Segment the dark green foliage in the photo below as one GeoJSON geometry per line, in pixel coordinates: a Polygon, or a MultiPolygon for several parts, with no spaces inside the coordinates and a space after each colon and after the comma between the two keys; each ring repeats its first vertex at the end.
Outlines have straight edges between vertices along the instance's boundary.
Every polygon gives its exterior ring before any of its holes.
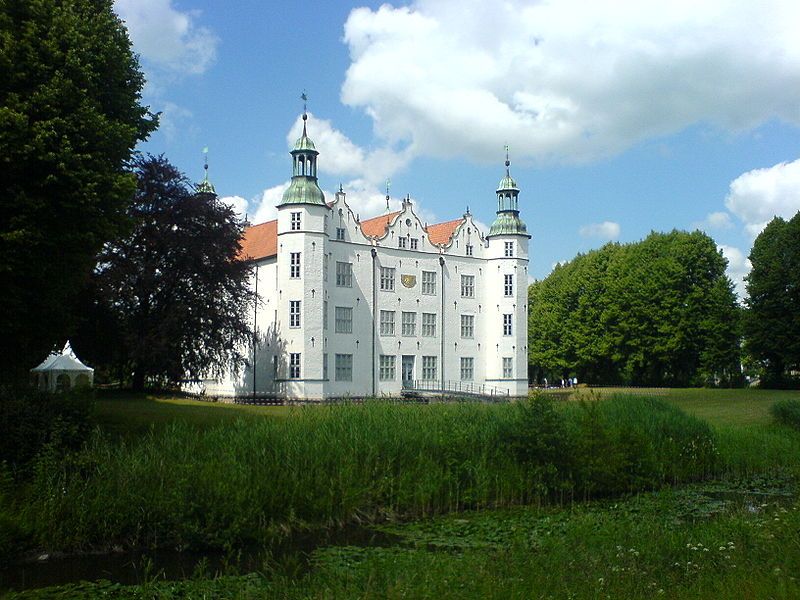
{"type": "Polygon", "coordinates": [[[146,380],[166,385],[187,378],[197,378],[243,362],[241,348],[252,336],[247,320],[254,298],[248,284],[250,266],[238,258],[243,227],[231,209],[212,194],[195,194],[184,176],[163,157],[148,157],[134,160],[137,189],[129,214],[134,226],[129,234],[105,246],[99,258],[99,264],[84,306],[87,312],[82,326],[74,341],[82,355],[105,370],[108,376],[118,375],[124,380],[132,381],[134,388],[141,389],[146,380]]]}
{"type": "Polygon", "coordinates": [[[17,389],[5,386],[0,389],[0,463],[4,462],[12,473],[26,473],[33,458],[45,448],[59,455],[71,450],[77,450],[88,438],[94,425],[93,413],[94,405],[93,397],[85,391],[56,394],[35,391],[27,388],[17,389]]]}
{"type": "Polygon", "coordinates": [[[787,399],[777,401],[771,408],[772,415],[776,422],[800,430],[800,401],[787,399]]]}
{"type": "Polygon", "coordinates": [[[0,356],[4,357],[3,379],[27,378],[27,370],[66,338],[72,325],[73,302],[92,269],[98,251],[106,241],[117,235],[124,223],[124,209],[133,193],[134,179],[124,168],[137,142],[145,139],[156,126],[156,121],[139,102],[144,81],[123,24],[113,12],[111,0],[1,0],[0,7],[0,211],[3,215],[0,235],[0,356]]]}
{"type": "Polygon", "coordinates": [[[653,233],[641,242],[626,245],[610,244],[556,267],[547,278],[529,286],[529,363],[537,369],[539,379],[546,377],[552,382],[564,377],[577,376],[579,380],[593,383],[668,386],[706,385],[731,385],[739,382],[738,308],[731,283],[725,274],[726,262],[712,239],[703,233],[674,231],[667,234],[653,233]]]}
{"type": "Polygon", "coordinates": [[[800,380],[795,375],[800,369],[800,211],[788,222],[779,217],[773,219],[756,239],[749,257],[752,264],[752,270],[747,277],[748,298],[746,302],[748,309],[744,323],[745,342],[747,351],[759,367],[763,387],[800,387],[800,380]]]}

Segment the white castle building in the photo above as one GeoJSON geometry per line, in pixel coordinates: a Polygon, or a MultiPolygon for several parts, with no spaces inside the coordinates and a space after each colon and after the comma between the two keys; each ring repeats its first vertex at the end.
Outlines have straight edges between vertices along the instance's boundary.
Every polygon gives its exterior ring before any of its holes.
{"type": "Polygon", "coordinates": [[[246,369],[235,378],[205,384],[207,395],[276,396],[292,399],[398,396],[405,390],[459,390],[515,396],[527,395],[527,295],[529,234],[519,217],[517,185],[510,175],[506,156],[506,172],[497,189],[497,216],[487,235],[479,229],[469,212],[451,221],[426,226],[418,218],[409,199],[403,200],[401,210],[360,221],[348,205],[342,187],[328,203],[317,182],[317,151],[306,131],[307,115],[303,114],[303,132],[292,150],[293,177],[277,208],[278,219],[247,227],[242,242],[242,257],[254,263],[253,285],[260,300],[253,316],[256,342],[246,369]]]}

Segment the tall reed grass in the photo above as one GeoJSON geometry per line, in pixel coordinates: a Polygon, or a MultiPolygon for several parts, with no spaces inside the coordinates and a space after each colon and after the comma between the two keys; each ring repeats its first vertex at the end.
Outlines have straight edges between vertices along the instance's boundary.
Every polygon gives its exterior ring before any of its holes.
{"type": "Polygon", "coordinates": [[[716,435],[708,425],[655,398],[618,397],[603,401],[558,405],[540,398],[524,403],[500,405],[463,404],[407,405],[384,403],[297,408],[286,420],[240,421],[201,431],[183,423],[156,430],[136,440],[115,441],[97,431],[82,451],[64,457],[45,453],[36,464],[36,473],[24,496],[9,509],[34,546],[77,551],[119,544],[129,546],[221,547],[261,540],[280,531],[304,526],[325,527],[356,521],[373,521],[400,516],[415,517],[464,509],[521,504],[556,499],[581,499],[653,488],[733,470],[747,460],[725,445],[732,457],[721,454],[716,435]]]}

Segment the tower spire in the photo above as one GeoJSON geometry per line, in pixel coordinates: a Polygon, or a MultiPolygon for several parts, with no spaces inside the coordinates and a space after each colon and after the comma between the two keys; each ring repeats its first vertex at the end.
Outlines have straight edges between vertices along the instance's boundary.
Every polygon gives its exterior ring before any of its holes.
{"type": "Polygon", "coordinates": [[[305,89],[301,95],[301,99],[303,100],[303,112],[302,116],[303,124],[303,136],[307,135],[306,131],[307,113],[307,102],[308,98],[305,89]]]}
{"type": "Polygon", "coordinates": [[[197,193],[208,193],[216,195],[215,189],[213,185],[209,180],[208,173],[209,166],[208,161],[208,147],[203,147],[204,163],[204,177],[202,181],[196,187],[197,193]]]}
{"type": "Polygon", "coordinates": [[[516,183],[510,174],[509,147],[506,143],[504,147],[505,153],[505,175],[501,180],[496,191],[497,197],[497,217],[490,229],[489,236],[508,234],[528,236],[526,226],[519,216],[518,200],[519,190],[516,183]]]}
{"type": "Polygon", "coordinates": [[[386,202],[386,213],[390,212],[390,208],[389,204],[390,198],[389,191],[391,183],[390,178],[386,178],[386,194],[385,198],[386,202]]]}

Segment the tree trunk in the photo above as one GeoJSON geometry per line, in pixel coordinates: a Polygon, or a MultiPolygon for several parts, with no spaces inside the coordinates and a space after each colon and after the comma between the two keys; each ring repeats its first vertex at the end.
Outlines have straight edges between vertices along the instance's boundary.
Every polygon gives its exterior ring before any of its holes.
{"type": "Polygon", "coordinates": [[[144,370],[139,367],[137,367],[134,371],[133,375],[132,388],[134,392],[140,392],[144,390],[144,386],[145,378],[144,370]]]}

